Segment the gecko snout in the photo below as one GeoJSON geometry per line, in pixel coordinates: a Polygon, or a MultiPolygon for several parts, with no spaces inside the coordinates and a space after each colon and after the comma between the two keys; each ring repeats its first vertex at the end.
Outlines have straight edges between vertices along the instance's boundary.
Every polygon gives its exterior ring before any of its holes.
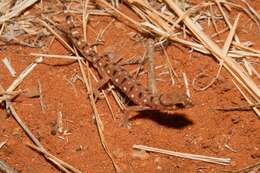
{"type": "Polygon", "coordinates": [[[192,103],[190,98],[185,94],[177,93],[165,93],[167,94],[162,94],[159,98],[161,105],[168,109],[177,109],[188,108],[192,107],[192,103]]]}

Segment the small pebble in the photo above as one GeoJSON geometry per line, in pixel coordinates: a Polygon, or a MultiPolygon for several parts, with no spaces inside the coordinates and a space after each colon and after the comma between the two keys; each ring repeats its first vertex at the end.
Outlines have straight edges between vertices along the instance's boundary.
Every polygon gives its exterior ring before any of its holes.
{"type": "Polygon", "coordinates": [[[251,153],[251,157],[254,159],[259,159],[260,157],[260,151],[252,154],[251,153]]]}
{"type": "Polygon", "coordinates": [[[145,160],[148,159],[149,155],[146,151],[142,150],[134,150],[132,153],[132,157],[135,159],[145,160]]]}
{"type": "Polygon", "coordinates": [[[240,116],[236,115],[232,116],[231,120],[233,124],[236,124],[240,122],[240,116]]]}

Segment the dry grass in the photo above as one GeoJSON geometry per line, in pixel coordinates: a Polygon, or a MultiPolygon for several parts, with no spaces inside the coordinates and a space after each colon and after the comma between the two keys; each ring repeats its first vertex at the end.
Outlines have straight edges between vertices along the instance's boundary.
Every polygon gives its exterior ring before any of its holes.
{"type": "MultiPolygon", "coordinates": [[[[154,45],[160,45],[165,56],[166,66],[171,78],[171,83],[174,84],[177,75],[172,66],[163,44],[168,41],[176,42],[181,46],[187,47],[194,51],[210,55],[219,61],[219,68],[216,76],[211,80],[209,84],[201,88],[196,87],[196,80],[203,74],[199,74],[193,81],[193,88],[203,91],[209,88],[218,78],[221,72],[222,67],[226,68],[231,75],[235,80],[234,84],[249,104],[248,108],[252,108],[259,117],[260,90],[252,76],[254,75],[260,78],[259,74],[250,61],[249,57],[260,57],[260,50],[256,50],[246,43],[241,42],[236,30],[241,25],[240,21],[241,15],[245,15],[256,24],[259,28],[260,16],[245,0],[240,0],[245,6],[237,5],[231,1],[221,0],[214,0],[203,2],[195,6],[188,4],[183,1],[180,3],[170,0],[166,0],[149,4],[147,1],[135,0],[124,0],[123,3],[134,11],[139,18],[133,18],[118,9],[120,5],[118,0],[114,0],[109,3],[104,0],[97,0],[98,7],[91,1],[87,0],[80,4],[80,8],[73,6],[73,2],[67,6],[66,13],[81,14],[83,39],[88,43],[87,33],[91,30],[91,26],[88,26],[88,22],[92,16],[114,15],[117,19],[136,29],[137,33],[144,33],[151,36],[152,43],[148,43],[147,56],[150,62],[148,71],[150,82],[152,92],[156,92],[155,85],[155,66],[153,60],[154,45]],[[199,22],[204,19],[209,21],[214,28],[216,34],[210,36],[204,32],[204,26],[199,22]],[[230,32],[221,47],[214,38],[226,32],[230,32]],[[238,10],[235,20],[230,22],[230,14],[227,12],[238,10]],[[218,29],[217,21],[221,21],[225,22],[226,26],[223,30],[218,29]],[[213,11],[217,9],[221,16],[216,16],[213,11]],[[237,62],[237,58],[242,59],[242,66],[237,62]],[[206,13],[198,13],[202,8],[206,13]]],[[[0,3],[0,40],[6,44],[12,42],[31,47],[42,47],[44,44],[40,38],[49,36],[50,33],[56,37],[65,47],[77,56],[57,55],[53,55],[34,53],[30,55],[41,56],[25,70],[10,86],[6,91],[0,86],[0,103],[4,102],[8,103],[7,110],[11,112],[30,138],[37,145],[27,144],[32,148],[41,153],[52,163],[65,172],[74,172],[81,173],[77,169],[48,153],[37,139],[33,135],[16,113],[10,101],[9,95],[14,95],[19,93],[16,89],[24,79],[37,65],[43,61],[43,57],[52,58],[58,58],[75,60],[78,62],[91,105],[95,118],[99,136],[102,145],[117,172],[122,172],[109,149],[104,134],[105,128],[100,117],[95,103],[94,92],[91,79],[93,78],[97,81],[88,65],[83,62],[83,57],[79,57],[74,48],[70,46],[62,33],[52,28],[59,26],[56,21],[52,20],[51,15],[41,15],[41,19],[35,22],[36,16],[27,15],[22,13],[27,9],[35,4],[38,0],[16,1],[9,0],[0,3]],[[24,35],[38,38],[32,43],[25,41],[24,35]]],[[[214,163],[225,164],[229,163],[230,159],[222,159],[198,155],[194,155],[155,149],[142,146],[135,146],[135,148],[170,154],[177,156],[214,163]]],[[[114,97],[121,110],[126,109],[124,104],[114,89],[109,83],[109,89],[114,97]]],[[[100,41],[108,28],[112,26],[114,19],[97,35],[96,42],[100,41]]],[[[114,120],[115,118],[114,112],[105,91],[101,90],[104,97],[114,120]]],[[[191,96],[188,88],[187,75],[183,73],[187,95],[191,96]]],[[[136,73],[138,75],[142,66],[141,64],[136,73]]],[[[63,13],[65,11],[61,10],[59,12],[63,13]]]]}

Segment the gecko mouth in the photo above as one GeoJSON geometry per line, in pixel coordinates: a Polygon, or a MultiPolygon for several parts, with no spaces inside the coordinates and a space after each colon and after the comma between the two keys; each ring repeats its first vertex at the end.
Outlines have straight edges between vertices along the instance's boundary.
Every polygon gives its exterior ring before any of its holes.
{"type": "Polygon", "coordinates": [[[159,97],[160,103],[160,104],[166,108],[167,110],[167,108],[172,109],[180,109],[187,108],[192,106],[190,99],[185,95],[181,95],[177,94],[173,95],[171,94],[163,94],[159,97]]]}
{"type": "Polygon", "coordinates": [[[186,107],[186,104],[182,103],[176,103],[175,105],[176,107],[181,109],[186,107]]]}

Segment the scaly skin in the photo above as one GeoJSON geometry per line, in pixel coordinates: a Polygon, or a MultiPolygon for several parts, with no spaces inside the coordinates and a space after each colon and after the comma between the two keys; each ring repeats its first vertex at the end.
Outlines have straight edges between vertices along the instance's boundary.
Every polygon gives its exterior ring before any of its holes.
{"type": "Polygon", "coordinates": [[[153,94],[146,88],[140,83],[132,77],[128,71],[118,64],[112,61],[108,55],[98,56],[93,50],[92,52],[90,48],[81,36],[75,27],[74,22],[72,16],[67,16],[67,23],[69,27],[68,37],[72,43],[78,50],[98,71],[100,75],[103,79],[110,79],[114,85],[122,91],[132,102],[141,107],[152,110],[164,111],[168,111],[175,110],[179,107],[185,107],[186,105],[190,105],[190,100],[185,94],[181,94],[177,92],[175,93],[163,93],[153,94]]]}

